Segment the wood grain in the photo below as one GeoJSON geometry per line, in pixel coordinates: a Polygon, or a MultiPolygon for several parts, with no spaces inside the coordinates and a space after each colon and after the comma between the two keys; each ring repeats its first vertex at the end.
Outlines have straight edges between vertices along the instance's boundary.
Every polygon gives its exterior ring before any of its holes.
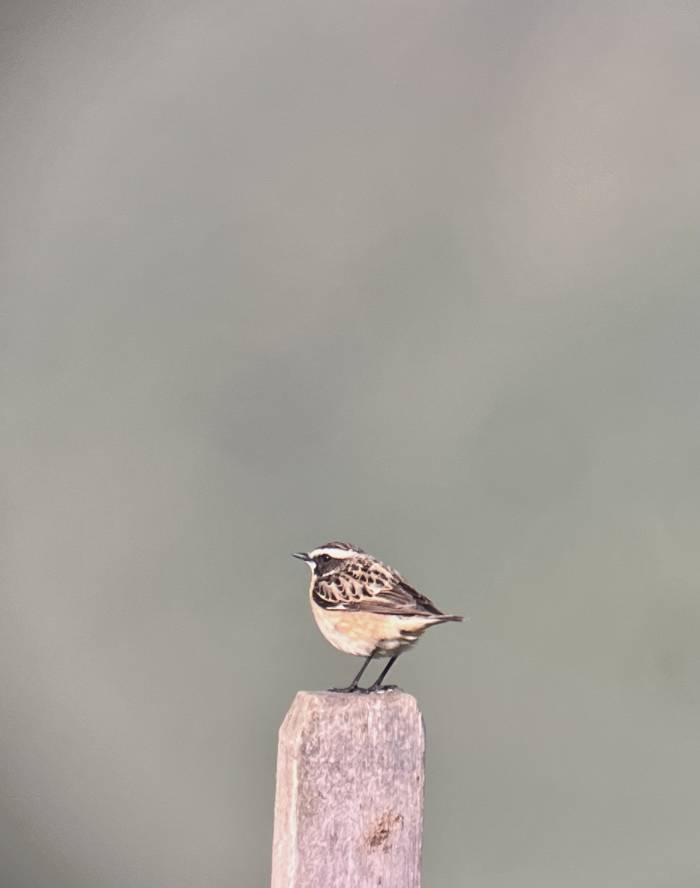
{"type": "Polygon", "coordinates": [[[279,738],[271,888],[420,888],[424,774],[424,732],[422,718],[414,697],[399,691],[365,695],[299,691],[280,729],[279,738]]]}

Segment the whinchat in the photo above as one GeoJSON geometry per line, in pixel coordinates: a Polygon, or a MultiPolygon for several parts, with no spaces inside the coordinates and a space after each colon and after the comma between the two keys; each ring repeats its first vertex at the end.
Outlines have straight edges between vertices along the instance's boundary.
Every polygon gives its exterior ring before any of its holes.
{"type": "Polygon", "coordinates": [[[381,684],[398,656],[414,644],[428,627],[450,621],[462,621],[464,617],[442,613],[431,600],[414,589],[393,569],[357,547],[335,540],[306,553],[294,553],[294,557],[304,560],[312,570],[309,593],[312,612],[319,629],[327,640],[341,652],[366,657],[364,664],[348,687],[330,689],[345,692],[368,692],[393,688],[381,684]],[[376,657],[389,657],[389,661],[375,682],[368,688],[358,688],[358,683],[369,662],[376,657]]]}

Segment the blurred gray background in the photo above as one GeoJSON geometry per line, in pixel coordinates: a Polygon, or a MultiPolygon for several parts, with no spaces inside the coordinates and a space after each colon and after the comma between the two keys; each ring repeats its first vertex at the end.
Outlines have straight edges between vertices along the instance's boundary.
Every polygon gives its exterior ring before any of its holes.
{"type": "Polygon", "coordinates": [[[417,696],[426,718],[429,748],[424,868],[426,888],[696,888],[700,883],[700,589],[699,222],[700,196],[700,8],[693,2],[255,2],[16,2],[2,5],[2,389],[4,496],[2,526],[0,884],[5,888],[256,888],[268,883],[277,728],[295,692],[347,681],[359,665],[322,641],[307,610],[307,571],[288,554],[336,538],[350,540],[388,561],[446,610],[470,615],[470,623],[436,629],[396,666],[394,679],[417,696]]]}

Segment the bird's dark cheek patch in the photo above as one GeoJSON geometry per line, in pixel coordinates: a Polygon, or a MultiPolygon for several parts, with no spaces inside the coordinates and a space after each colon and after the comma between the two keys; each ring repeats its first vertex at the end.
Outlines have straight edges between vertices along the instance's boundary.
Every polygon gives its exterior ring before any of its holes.
{"type": "Polygon", "coordinates": [[[317,562],[316,568],[316,572],[318,576],[324,575],[338,568],[340,564],[340,559],[330,559],[322,562],[317,562]]]}

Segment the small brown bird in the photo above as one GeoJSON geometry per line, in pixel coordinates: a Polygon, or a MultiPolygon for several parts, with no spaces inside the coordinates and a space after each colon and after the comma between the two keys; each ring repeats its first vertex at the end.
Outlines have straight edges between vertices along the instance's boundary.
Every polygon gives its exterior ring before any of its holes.
{"type": "Polygon", "coordinates": [[[449,621],[462,621],[464,617],[443,614],[429,599],[410,586],[395,570],[348,543],[332,541],[307,553],[294,553],[294,557],[304,560],[311,568],[310,600],[312,612],[320,631],[333,646],[345,653],[366,657],[365,663],[348,687],[329,689],[342,692],[367,692],[392,689],[396,686],[382,685],[384,678],[399,655],[414,644],[427,627],[449,621]],[[370,661],[376,657],[390,657],[389,661],[376,681],[368,688],[358,688],[358,683],[370,661]]]}

